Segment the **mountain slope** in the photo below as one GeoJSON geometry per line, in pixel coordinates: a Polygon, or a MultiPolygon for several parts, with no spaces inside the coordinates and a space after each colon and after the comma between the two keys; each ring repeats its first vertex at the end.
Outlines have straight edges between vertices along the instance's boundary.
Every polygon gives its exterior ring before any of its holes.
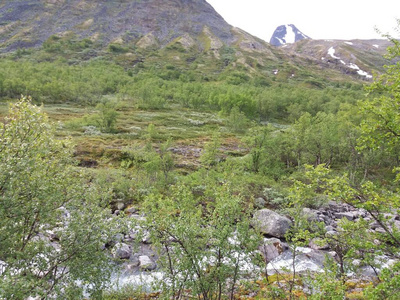
{"type": "Polygon", "coordinates": [[[155,42],[164,45],[176,38],[185,34],[197,36],[203,32],[205,26],[220,40],[225,43],[231,43],[235,38],[231,31],[231,26],[204,0],[169,0],[165,1],[151,0],[132,1],[126,0],[113,1],[77,0],[30,0],[26,1],[19,0],[15,1],[4,1],[0,6],[0,47],[7,51],[22,47],[39,46],[52,35],[62,35],[71,31],[81,38],[90,38],[106,44],[115,41],[122,41],[126,43],[137,42],[143,37],[151,33],[155,42]]]}
{"type": "Polygon", "coordinates": [[[272,80],[308,80],[312,77],[324,80],[365,80],[370,78],[359,74],[370,74],[381,71],[384,61],[381,57],[385,44],[380,49],[376,49],[369,43],[360,42],[358,47],[338,41],[331,45],[327,42],[310,40],[293,25],[284,25],[276,36],[285,43],[297,41],[284,47],[275,47],[238,28],[232,27],[204,0],[124,0],[108,1],[86,0],[18,0],[10,1],[0,0],[0,53],[7,53],[26,48],[38,48],[45,52],[38,61],[54,60],[58,56],[71,64],[101,56],[116,60],[127,69],[143,63],[148,67],[155,66],[167,68],[169,64],[207,76],[212,72],[216,76],[224,72],[243,72],[252,77],[260,76],[272,80]],[[328,56],[331,46],[336,52],[332,56],[328,56]],[[75,45],[83,40],[83,44],[75,45]],[[334,59],[335,55],[341,59],[334,59]]]}
{"type": "Polygon", "coordinates": [[[390,42],[386,40],[353,40],[349,41],[341,40],[315,40],[305,39],[294,44],[288,45],[284,49],[287,53],[300,59],[306,59],[324,68],[331,68],[339,70],[344,74],[351,75],[366,80],[371,80],[374,72],[379,72],[383,71],[383,66],[389,62],[383,57],[390,42]]]}

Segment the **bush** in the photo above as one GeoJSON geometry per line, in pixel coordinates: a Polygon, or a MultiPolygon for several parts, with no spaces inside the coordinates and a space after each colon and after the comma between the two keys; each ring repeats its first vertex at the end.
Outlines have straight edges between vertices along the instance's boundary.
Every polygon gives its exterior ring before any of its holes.
{"type": "Polygon", "coordinates": [[[166,296],[178,297],[187,293],[197,297],[201,295],[202,299],[214,299],[215,295],[228,296],[232,299],[241,277],[250,272],[253,277],[256,271],[243,268],[252,261],[252,253],[257,247],[260,241],[259,237],[250,226],[249,215],[242,210],[242,199],[230,193],[228,186],[207,186],[204,196],[195,197],[189,188],[182,186],[171,187],[169,196],[155,195],[148,196],[145,203],[147,216],[147,226],[155,246],[159,252],[159,264],[164,273],[164,277],[160,283],[161,288],[166,296]],[[211,201],[205,202],[206,198],[211,201]]]}
{"type": "Polygon", "coordinates": [[[96,185],[87,183],[85,173],[74,168],[72,161],[73,148],[70,140],[59,140],[54,137],[55,131],[39,108],[31,104],[31,99],[23,97],[20,101],[10,107],[10,112],[4,123],[0,123],[0,135],[1,139],[0,154],[0,230],[1,241],[0,254],[1,273],[0,282],[0,299],[25,299],[29,297],[73,299],[81,298],[84,288],[97,298],[109,280],[111,269],[105,252],[100,249],[112,236],[115,228],[106,211],[102,208],[107,202],[108,193],[96,185]]]}

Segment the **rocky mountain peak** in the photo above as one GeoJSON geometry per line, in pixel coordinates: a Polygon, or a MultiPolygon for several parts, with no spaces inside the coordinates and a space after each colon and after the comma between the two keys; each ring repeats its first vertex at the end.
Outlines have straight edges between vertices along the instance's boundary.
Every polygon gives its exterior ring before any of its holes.
{"type": "Polygon", "coordinates": [[[301,32],[296,26],[292,24],[287,24],[289,25],[282,25],[277,27],[272,36],[270,40],[270,44],[274,46],[281,46],[287,44],[291,44],[303,39],[309,39],[309,37],[301,32]]]}
{"type": "Polygon", "coordinates": [[[126,43],[136,43],[145,36],[153,44],[165,45],[178,38],[185,35],[188,40],[188,35],[195,39],[202,35],[206,27],[218,39],[225,43],[230,44],[236,39],[231,31],[232,27],[215,11],[213,7],[204,0],[118,0],[114,1],[80,0],[14,0],[14,1],[0,1],[0,48],[7,51],[23,47],[38,47],[52,35],[61,36],[72,32],[79,38],[88,38],[99,41],[105,45],[114,41],[118,41],[126,43]]]}

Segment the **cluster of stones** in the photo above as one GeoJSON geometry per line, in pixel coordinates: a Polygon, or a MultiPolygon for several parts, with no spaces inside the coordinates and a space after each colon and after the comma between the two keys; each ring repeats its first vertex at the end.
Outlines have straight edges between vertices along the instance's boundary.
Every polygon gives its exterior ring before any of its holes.
{"type": "MultiPolygon", "coordinates": [[[[285,235],[293,223],[289,218],[267,208],[258,210],[254,214],[253,221],[265,236],[264,243],[259,249],[268,265],[267,268],[272,274],[278,271],[282,268],[291,268],[290,264],[292,261],[292,252],[284,241],[285,235]]],[[[326,236],[334,236],[338,234],[338,221],[344,218],[350,221],[356,221],[361,218],[370,222],[370,231],[384,233],[385,231],[380,224],[372,219],[368,212],[362,209],[358,209],[346,204],[330,201],[327,205],[317,210],[306,208],[303,209],[303,216],[310,222],[319,222],[325,225],[326,236]]],[[[297,271],[319,271],[323,269],[326,255],[330,255],[335,258],[335,253],[328,244],[321,243],[317,239],[313,239],[306,248],[298,248],[299,252],[296,256],[296,263],[298,263],[297,271]]],[[[387,214],[385,217],[390,220],[392,225],[400,229],[400,218],[396,215],[387,214]]],[[[368,271],[364,271],[364,275],[370,275],[368,271]]]]}
{"type": "MultiPolygon", "coordinates": [[[[113,258],[124,261],[123,268],[125,273],[133,274],[142,271],[151,271],[156,269],[157,265],[155,261],[155,254],[152,249],[150,243],[149,234],[145,232],[141,232],[141,228],[137,227],[124,235],[122,234],[115,236],[113,243],[115,243],[111,251],[113,258]],[[141,240],[137,248],[133,246],[139,237],[141,240]]],[[[124,211],[132,218],[139,220],[144,218],[138,214],[136,208],[130,207],[124,211]]],[[[121,210],[116,210],[113,214],[119,214],[121,210]]],[[[123,209],[123,207],[121,206],[117,208],[123,209]]]]}
{"type": "MultiPolygon", "coordinates": [[[[287,217],[272,210],[265,208],[255,211],[253,218],[253,225],[265,236],[264,243],[260,245],[259,250],[267,263],[267,271],[271,274],[279,272],[283,269],[291,269],[293,261],[293,254],[285,240],[285,235],[292,225],[292,221],[287,217]]],[[[157,269],[157,256],[153,250],[148,234],[141,232],[141,228],[137,228],[124,235],[121,234],[115,237],[111,253],[115,259],[123,261],[122,269],[125,274],[136,274],[142,271],[151,271],[157,269]],[[132,247],[140,239],[139,247],[132,247]]],[[[325,206],[317,210],[306,208],[303,209],[303,213],[309,222],[320,222],[325,224],[326,235],[334,235],[338,234],[338,221],[343,218],[354,221],[360,218],[367,220],[373,221],[369,215],[365,210],[355,208],[346,204],[341,204],[331,201],[325,206]]],[[[296,263],[296,272],[309,271],[319,271],[323,270],[327,254],[335,258],[335,252],[326,244],[322,244],[315,239],[309,243],[308,247],[298,247],[295,259],[296,263]]],[[[131,218],[140,219],[145,218],[138,213],[138,210],[132,207],[124,210],[131,218]]],[[[376,222],[371,222],[370,231],[383,232],[383,228],[376,222]]],[[[400,221],[398,216],[392,215],[386,216],[391,219],[394,225],[400,228],[400,221]]],[[[119,213],[125,208],[121,206],[114,213],[119,213]]]]}

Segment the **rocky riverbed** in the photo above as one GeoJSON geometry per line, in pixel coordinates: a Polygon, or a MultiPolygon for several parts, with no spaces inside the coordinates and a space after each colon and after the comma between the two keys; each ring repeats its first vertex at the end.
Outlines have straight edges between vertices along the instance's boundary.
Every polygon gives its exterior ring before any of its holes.
{"type": "MultiPolygon", "coordinates": [[[[272,274],[293,271],[293,265],[297,273],[308,272],[322,272],[327,257],[337,259],[337,254],[328,243],[322,243],[315,238],[305,247],[298,247],[294,249],[283,239],[292,224],[291,220],[282,214],[265,208],[254,212],[253,222],[257,223],[260,230],[265,237],[264,243],[258,248],[266,263],[266,270],[261,270],[258,266],[254,266],[264,273],[272,274]],[[296,254],[293,259],[294,250],[296,254]]],[[[146,233],[139,238],[141,243],[137,244],[139,227],[127,234],[119,236],[112,250],[114,258],[120,261],[120,274],[116,278],[118,285],[124,284],[149,285],[155,279],[162,277],[157,265],[157,256],[146,233]]],[[[345,218],[350,221],[356,221],[361,218],[370,222],[370,232],[383,232],[384,230],[377,222],[373,222],[367,211],[355,208],[346,204],[340,204],[332,201],[318,209],[304,208],[302,212],[309,222],[318,222],[323,225],[327,236],[336,236],[340,231],[339,219],[345,218]]],[[[383,268],[397,262],[394,258],[383,256],[376,256],[376,263],[383,268]]],[[[358,266],[359,271],[357,275],[372,277],[376,275],[375,270],[367,266],[358,266]]],[[[144,216],[135,209],[131,208],[125,211],[130,217],[136,220],[143,220],[144,216]]],[[[400,228],[400,216],[388,214],[386,217],[392,221],[393,226],[400,228]]],[[[355,274],[350,271],[346,274],[350,277],[355,274]]],[[[355,265],[360,262],[354,261],[355,265]]]]}
{"type": "MultiPolygon", "coordinates": [[[[324,270],[327,257],[338,261],[337,253],[330,243],[322,243],[317,239],[312,239],[308,245],[294,248],[285,241],[285,235],[292,225],[292,220],[286,216],[270,209],[265,208],[256,210],[253,216],[253,225],[258,227],[264,237],[263,242],[257,249],[264,259],[265,266],[261,267],[256,265],[246,266],[246,268],[252,268],[260,273],[271,275],[278,273],[293,272],[293,266],[297,273],[312,272],[320,272],[324,270]]],[[[131,207],[126,209],[123,205],[117,205],[112,215],[118,215],[124,212],[134,225],[129,231],[117,234],[104,248],[110,252],[112,263],[116,264],[118,271],[113,274],[112,279],[114,289],[127,285],[140,286],[149,291],[155,281],[162,279],[163,275],[158,265],[157,254],[151,242],[149,234],[144,227],[139,225],[145,220],[145,216],[136,208],[131,207]]],[[[340,220],[344,218],[349,221],[356,221],[362,218],[369,221],[369,230],[373,233],[381,233],[385,231],[379,223],[372,220],[367,211],[355,208],[346,204],[340,204],[331,201],[326,205],[318,209],[303,208],[302,214],[310,222],[319,222],[323,227],[326,236],[334,237],[340,233],[340,220]]],[[[373,278],[382,268],[389,267],[397,261],[394,257],[382,256],[377,255],[375,259],[379,267],[375,269],[365,265],[360,265],[360,261],[354,260],[354,265],[358,270],[357,275],[350,268],[347,272],[348,277],[357,279],[364,278],[373,278]]],[[[400,228],[400,219],[398,215],[387,213],[386,217],[395,228],[400,228]]],[[[57,237],[50,231],[47,236],[38,237],[57,247],[57,237]]],[[[0,262],[0,274],[5,262],[0,262]]]]}

